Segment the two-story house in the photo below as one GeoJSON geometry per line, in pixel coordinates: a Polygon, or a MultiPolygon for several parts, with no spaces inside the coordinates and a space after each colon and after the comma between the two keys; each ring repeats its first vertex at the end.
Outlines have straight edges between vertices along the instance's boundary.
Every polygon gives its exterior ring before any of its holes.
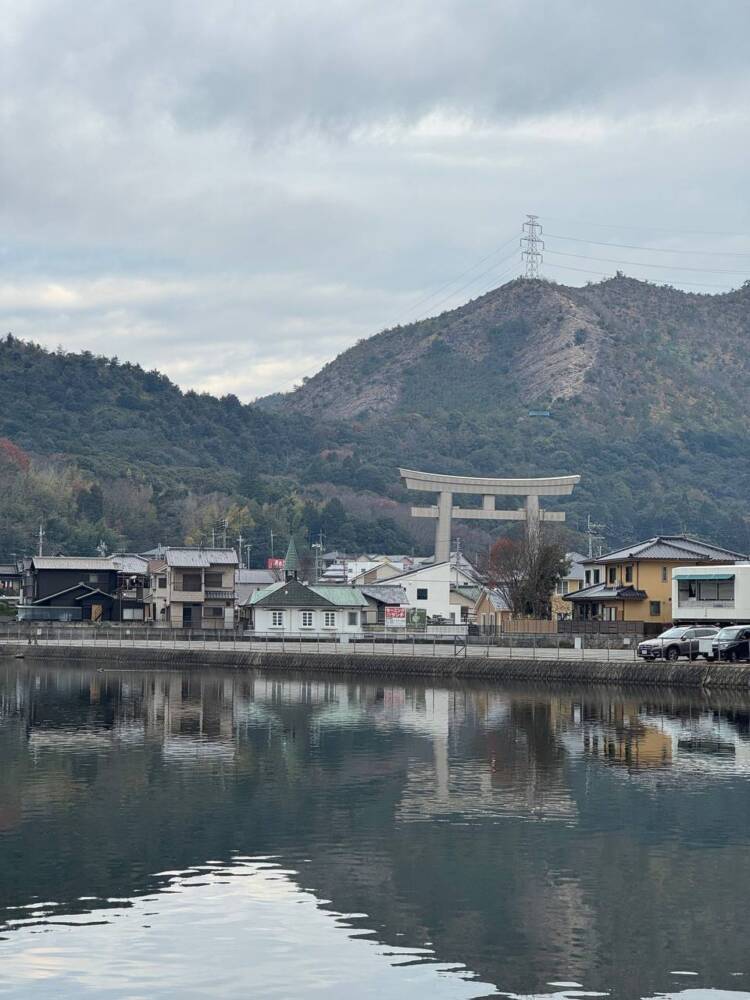
{"type": "Polygon", "coordinates": [[[695,566],[745,561],[745,555],[684,535],[654,537],[583,562],[584,584],[582,588],[562,597],[572,605],[574,620],[621,621],[665,624],[673,621],[672,594],[672,570],[680,566],[695,566]]]}
{"type": "Polygon", "coordinates": [[[144,598],[150,604],[150,617],[156,622],[180,628],[234,628],[236,604],[235,573],[239,563],[236,553],[232,548],[166,547],[157,557],[149,560],[149,586],[144,598]]]}
{"type": "Polygon", "coordinates": [[[112,557],[42,556],[35,556],[24,560],[22,595],[19,607],[19,619],[28,620],[87,621],[108,621],[118,617],[117,596],[118,569],[112,557]]]}

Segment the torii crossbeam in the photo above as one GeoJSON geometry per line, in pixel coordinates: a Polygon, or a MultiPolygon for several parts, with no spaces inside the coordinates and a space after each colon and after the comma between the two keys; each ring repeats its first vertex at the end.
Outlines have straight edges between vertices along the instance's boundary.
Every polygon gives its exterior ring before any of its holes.
{"type": "Polygon", "coordinates": [[[450,558],[451,542],[451,522],[452,518],[486,520],[526,520],[530,531],[535,531],[540,521],[563,522],[566,514],[540,508],[539,496],[569,496],[580,479],[580,475],[524,479],[448,476],[400,468],[400,476],[407,489],[439,494],[437,506],[411,507],[412,516],[436,519],[435,562],[444,562],[450,558]],[[453,494],[482,495],[483,508],[461,508],[453,505],[453,494]],[[519,509],[501,510],[496,508],[496,496],[525,496],[525,506],[519,509]]]}

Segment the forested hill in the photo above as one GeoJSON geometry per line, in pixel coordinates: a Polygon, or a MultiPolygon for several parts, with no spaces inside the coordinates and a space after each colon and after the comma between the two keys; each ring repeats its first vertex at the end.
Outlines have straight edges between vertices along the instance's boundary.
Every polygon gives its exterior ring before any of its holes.
{"type": "MultiPolygon", "coordinates": [[[[429,550],[429,523],[409,520],[407,495],[398,482],[398,464],[450,473],[521,476],[580,473],[583,480],[571,498],[554,502],[568,512],[570,528],[582,530],[588,515],[604,526],[606,544],[615,545],[656,533],[683,531],[707,537],[741,551],[750,551],[750,287],[718,296],[693,294],[620,277],[579,289],[519,279],[443,316],[380,333],[342,354],[296,392],[252,405],[180,390],[161,374],[88,354],[49,352],[9,337],[0,342],[0,476],[4,487],[0,515],[0,559],[31,549],[40,520],[44,523],[49,551],[93,552],[101,539],[112,549],[209,540],[213,522],[227,517],[231,540],[241,531],[258,564],[269,554],[271,531],[282,546],[292,532],[302,545],[324,530],[327,546],[358,550],[429,550]]],[[[466,549],[483,546],[487,538],[473,528],[466,549]]]]}
{"type": "Polygon", "coordinates": [[[369,467],[393,480],[395,463],[458,474],[521,475],[581,473],[583,482],[566,506],[571,526],[584,526],[587,513],[604,525],[607,543],[617,544],[659,532],[682,530],[700,534],[747,552],[750,547],[750,284],[735,292],[718,295],[695,294],[621,277],[577,289],[540,281],[517,280],[440,317],[389,330],[354,346],[292,394],[273,400],[276,412],[299,413],[318,420],[345,419],[356,424],[369,467]]]}
{"type": "Polygon", "coordinates": [[[266,558],[272,530],[283,545],[293,531],[302,538],[323,528],[334,542],[359,546],[374,545],[379,530],[396,546],[409,544],[409,535],[392,524],[347,516],[340,503],[300,484],[308,481],[308,468],[336,439],[336,427],[317,426],[297,415],[272,414],[228,396],[218,399],[205,394],[182,392],[162,374],[87,353],[51,352],[9,336],[0,341],[0,474],[4,490],[0,510],[0,560],[33,550],[40,521],[45,527],[48,551],[93,553],[101,540],[111,548],[140,548],[158,543],[206,542],[217,519],[227,517],[231,540],[241,530],[257,562],[266,558]]]}

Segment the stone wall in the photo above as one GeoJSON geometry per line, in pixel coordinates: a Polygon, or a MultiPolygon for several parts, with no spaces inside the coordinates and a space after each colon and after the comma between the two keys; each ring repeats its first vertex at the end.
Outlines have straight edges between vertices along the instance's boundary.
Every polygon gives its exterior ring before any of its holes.
{"type": "Polygon", "coordinates": [[[435,680],[468,678],[499,682],[514,681],[582,685],[601,684],[644,687],[669,687],[750,690],[750,664],[712,664],[702,662],[625,662],[513,659],[504,660],[475,657],[420,657],[342,652],[338,654],[305,652],[300,653],[130,648],[99,649],[52,646],[35,648],[24,645],[6,645],[0,655],[22,659],[27,662],[61,665],[86,663],[101,669],[202,669],[213,667],[228,669],[259,669],[289,673],[365,675],[398,678],[421,677],[435,680]]]}

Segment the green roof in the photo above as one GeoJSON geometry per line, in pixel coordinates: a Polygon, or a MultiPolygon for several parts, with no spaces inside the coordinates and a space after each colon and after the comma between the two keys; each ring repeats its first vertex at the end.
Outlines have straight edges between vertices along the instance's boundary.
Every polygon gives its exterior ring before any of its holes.
{"type": "Polygon", "coordinates": [[[735,579],[735,573],[719,573],[715,572],[707,573],[703,573],[699,572],[684,572],[673,574],[673,579],[680,581],[684,580],[689,581],[718,580],[731,580],[735,579]]]}
{"type": "Polygon", "coordinates": [[[248,602],[251,607],[262,604],[268,607],[314,607],[318,606],[359,607],[368,607],[368,601],[359,589],[346,586],[309,586],[294,579],[275,583],[254,592],[248,602]]]}
{"type": "Polygon", "coordinates": [[[348,607],[357,606],[365,607],[368,606],[368,601],[359,589],[346,586],[323,586],[315,585],[310,587],[311,590],[324,599],[335,605],[348,607]]]}
{"type": "Polygon", "coordinates": [[[299,570],[299,558],[294,538],[295,537],[291,536],[289,542],[287,553],[285,559],[285,563],[284,568],[286,572],[295,572],[299,570]]]}

